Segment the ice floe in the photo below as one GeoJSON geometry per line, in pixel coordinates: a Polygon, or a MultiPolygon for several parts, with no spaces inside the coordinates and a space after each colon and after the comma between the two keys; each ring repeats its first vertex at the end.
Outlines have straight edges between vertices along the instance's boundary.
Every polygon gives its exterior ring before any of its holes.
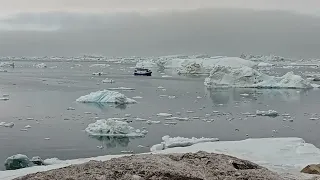
{"type": "Polygon", "coordinates": [[[150,149],[151,152],[156,151],[167,149],[167,148],[182,147],[190,146],[198,143],[211,142],[219,141],[219,139],[217,138],[207,138],[201,137],[203,138],[199,138],[191,137],[193,138],[177,137],[171,137],[167,135],[162,137],[163,142],[161,144],[153,145],[150,149]]]}
{"type": "Polygon", "coordinates": [[[98,120],[94,123],[89,124],[87,128],[85,130],[89,135],[94,136],[110,136],[129,137],[141,137],[145,135],[138,129],[137,130],[132,127],[127,123],[126,122],[109,119],[105,120],[106,119],[100,119],[102,120],[98,120]]]}
{"type": "Polygon", "coordinates": [[[158,113],[157,116],[166,117],[171,117],[173,115],[169,113],[158,113]]]}
{"type": "Polygon", "coordinates": [[[298,88],[296,89],[312,88],[317,87],[309,82],[311,81],[303,79],[301,76],[293,74],[293,72],[289,72],[284,75],[280,77],[271,76],[261,73],[254,69],[249,67],[245,67],[235,68],[220,66],[215,66],[210,73],[210,76],[205,79],[204,85],[210,88],[221,87],[228,87],[251,88],[298,88]]]}
{"type": "Polygon", "coordinates": [[[15,125],[14,124],[13,122],[8,123],[4,122],[0,122],[0,127],[3,126],[3,127],[7,127],[11,128],[15,125]]]}
{"type": "Polygon", "coordinates": [[[275,117],[279,115],[279,113],[277,111],[273,110],[263,111],[257,110],[256,113],[256,115],[261,116],[266,116],[275,117]]]}
{"type": "Polygon", "coordinates": [[[87,103],[108,103],[125,104],[131,104],[136,103],[136,101],[127,97],[123,94],[115,91],[103,90],[101,91],[93,92],[87,95],[79,97],[76,101],[78,102],[87,103]]]}

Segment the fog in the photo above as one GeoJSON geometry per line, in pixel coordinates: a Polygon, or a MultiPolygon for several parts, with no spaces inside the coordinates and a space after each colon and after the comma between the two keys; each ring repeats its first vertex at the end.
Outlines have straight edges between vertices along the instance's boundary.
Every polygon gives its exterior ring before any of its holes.
{"type": "Polygon", "coordinates": [[[31,56],[54,55],[70,56],[86,54],[99,54],[109,56],[125,56],[136,55],[141,56],[177,54],[193,54],[204,53],[212,55],[219,55],[238,56],[242,53],[263,54],[273,54],[292,57],[320,57],[320,21],[319,17],[283,11],[268,11],[241,9],[210,9],[187,10],[175,10],[152,13],[122,12],[114,13],[62,12],[34,12],[24,13],[0,20],[0,56],[31,56]]]}

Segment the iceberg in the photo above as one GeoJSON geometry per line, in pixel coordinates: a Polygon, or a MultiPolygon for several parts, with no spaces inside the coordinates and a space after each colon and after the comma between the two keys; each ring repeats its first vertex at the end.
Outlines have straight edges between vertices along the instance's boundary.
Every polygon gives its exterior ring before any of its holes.
{"type": "Polygon", "coordinates": [[[84,130],[91,136],[109,136],[128,137],[142,137],[145,135],[138,129],[136,130],[132,127],[126,122],[109,119],[105,120],[106,119],[100,119],[102,120],[98,120],[94,123],[89,124],[87,128],[84,130]]]}
{"type": "Polygon", "coordinates": [[[5,165],[4,163],[6,170],[13,170],[29,167],[33,166],[33,164],[26,155],[20,154],[16,154],[18,155],[14,155],[9,157],[5,160],[5,165]]]}
{"type": "Polygon", "coordinates": [[[280,77],[271,76],[261,73],[254,69],[249,67],[244,66],[242,67],[236,68],[221,66],[215,66],[210,73],[209,77],[205,78],[204,85],[209,88],[225,87],[248,88],[281,88],[304,89],[317,87],[309,82],[311,81],[303,79],[300,75],[296,75],[292,72],[288,72],[288,73],[280,77]]]}
{"type": "Polygon", "coordinates": [[[93,92],[87,95],[79,97],[76,101],[78,102],[87,103],[107,103],[124,104],[132,104],[136,103],[136,101],[125,96],[125,95],[115,91],[103,90],[101,91],[93,92]]]}
{"type": "Polygon", "coordinates": [[[185,147],[193,145],[198,143],[211,142],[219,141],[219,139],[217,138],[207,138],[201,137],[203,138],[197,138],[193,137],[191,138],[179,137],[175,137],[171,138],[171,137],[167,135],[162,137],[163,142],[160,144],[153,145],[150,149],[151,152],[162,150],[169,148],[180,147],[185,147]]]}
{"type": "Polygon", "coordinates": [[[182,59],[178,58],[174,59],[171,58],[146,60],[147,61],[139,61],[136,65],[136,67],[155,68],[173,68],[177,70],[178,74],[209,74],[210,70],[215,66],[238,67],[246,66],[250,67],[254,67],[257,66],[257,63],[251,61],[236,57],[230,57],[216,56],[218,57],[202,58],[190,58],[182,59]]]}
{"type": "Polygon", "coordinates": [[[103,80],[102,79],[102,83],[112,83],[116,82],[112,79],[107,78],[103,80]]]}

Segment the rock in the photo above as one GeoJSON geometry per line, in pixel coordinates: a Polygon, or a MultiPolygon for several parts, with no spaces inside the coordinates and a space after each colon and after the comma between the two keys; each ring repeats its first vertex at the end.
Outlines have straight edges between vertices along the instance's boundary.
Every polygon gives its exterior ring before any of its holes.
{"type": "Polygon", "coordinates": [[[316,174],[320,175],[320,164],[312,164],[305,167],[305,168],[300,171],[303,173],[312,174],[316,174]]]}
{"type": "Polygon", "coordinates": [[[5,165],[6,170],[13,170],[29,167],[33,166],[33,164],[26,155],[18,154],[7,158],[4,165],[5,165]]]}
{"type": "Polygon", "coordinates": [[[127,156],[119,158],[114,158],[108,161],[103,162],[99,161],[90,161],[90,162],[78,165],[72,165],[68,167],[53,170],[45,172],[40,172],[35,174],[31,174],[15,179],[18,180],[31,180],[35,179],[40,180],[48,179],[53,180],[69,179],[86,180],[106,179],[127,180],[133,179],[146,180],[207,180],[217,180],[224,179],[233,180],[248,179],[252,180],[256,179],[263,180],[285,180],[275,173],[252,162],[221,154],[201,152],[196,153],[176,154],[148,154],[127,156]]]}
{"type": "Polygon", "coordinates": [[[40,165],[38,166],[43,165],[44,165],[44,161],[38,156],[34,156],[36,157],[33,157],[30,161],[36,165],[40,165]]]}

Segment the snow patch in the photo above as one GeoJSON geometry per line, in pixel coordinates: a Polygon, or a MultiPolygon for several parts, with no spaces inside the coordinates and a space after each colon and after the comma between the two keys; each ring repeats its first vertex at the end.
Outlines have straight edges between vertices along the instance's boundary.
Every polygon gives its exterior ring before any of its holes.
{"type": "Polygon", "coordinates": [[[193,137],[191,138],[179,137],[175,137],[171,138],[171,137],[167,135],[162,137],[163,142],[161,144],[157,144],[151,147],[150,150],[151,152],[156,151],[167,149],[167,148],[182,147],[190,146],[198,143],[211,142],[219,141],[219,139],[217,138],[207,138],[201,137],[203,138],[197,138],[193,137]]]}
{"type": "Polygon", "coordinates": [[[115,91],[103,90],[101,91],[93,92],[87,95],[79,97],[76,101],[78,102],[87,103],[107,103],[124,104],[131,104],[136,103],[136,101],[125,96],[125,95],[115,91]]]}

